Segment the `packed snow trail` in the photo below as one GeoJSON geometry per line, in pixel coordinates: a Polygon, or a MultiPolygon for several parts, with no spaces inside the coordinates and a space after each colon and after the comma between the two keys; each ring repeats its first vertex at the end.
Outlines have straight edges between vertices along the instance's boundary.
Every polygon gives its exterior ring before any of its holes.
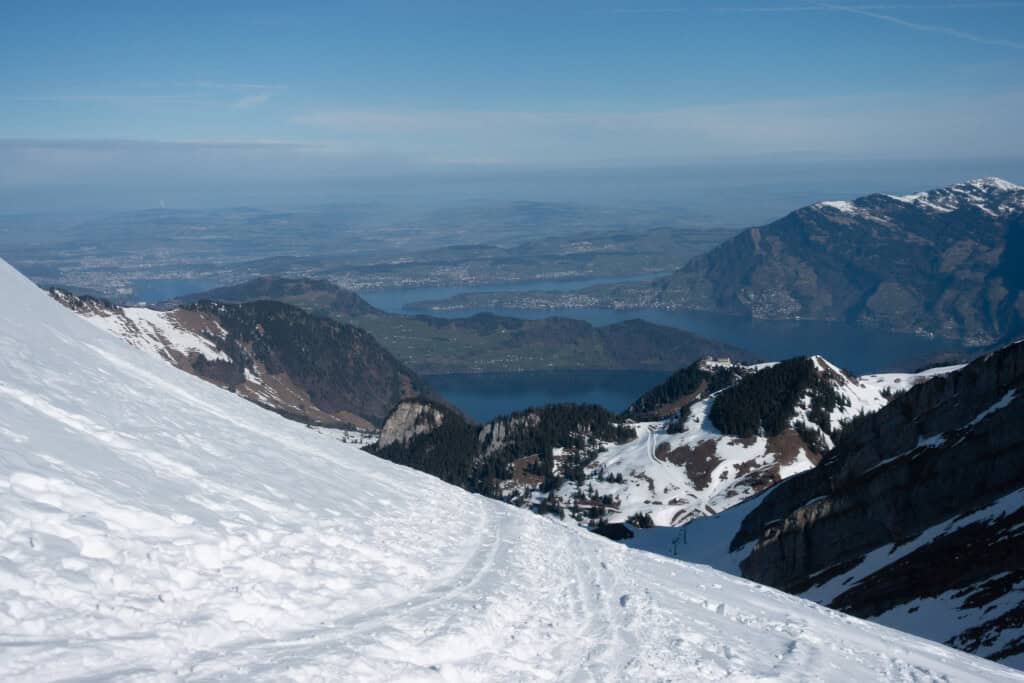
{"type": "Polygon", "coordinates": [[[1022,674],[933,643],[876,626],[707,568],[656,557],[457,489],[416,471],[392,465],[340,442],[337,436],[290,422],[166,364],[81,321],[0,261],[0,641],[0,679],[7,681],[82,680],[572,680],[576,681],[699,680],[1024,680],[1022,674]]]}

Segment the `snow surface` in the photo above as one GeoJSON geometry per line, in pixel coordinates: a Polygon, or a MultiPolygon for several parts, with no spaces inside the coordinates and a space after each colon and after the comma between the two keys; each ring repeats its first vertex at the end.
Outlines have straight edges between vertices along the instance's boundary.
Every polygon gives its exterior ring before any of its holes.
{"type": "MultiPolygon", "coordinates": [[[[767,439],[758,436],[747,446],[738,438],[722,434],[712,425],[709,415],[712,399],[705,399],[691,406],[684,431],[676,434],[667,433],[668,421],[636,423],[637,438],[625,444],[606,444],[606,450],[597,456],[587,470],[622,476],[622,484],[596,478],[587,479],[582,489],[592,488],[597,496],[611,495],[619,502],[607,515],[608,522],[623,522],[635,514],[649,514],[656,526],[677,526],[695,517],[725,510],[755,493],[744,477],[751,469],[759,470],[776,464],[778,456],[768,451],[767,439]],[[672,450],[682,447],[695,448],[708,441],[715,443],[713,457],[716,462],[708,477],[707,486],[692,481],[685,467],[657,457],[656,452],[659,445],[672,450]]],[[[814,464],[802,450],[792,463],[781,467],[780,476],[785,477],[812,468],[814,464]]],[[[575,482],[567,481],[555,492],[565,507],[571,506],[573,494],[580,488],[575,482]]]]}
{"type": "Polygon", "coordinates": [[[336,435],[305,428],[185,373],[88,325],[0,261],[0,499],[0,679],[7,681],[73,680],[582,680],[983,681],[1024,680],[1024,674],[939,645],[850,617],[711,569],[639,552],[504,504],[463,492],[421,473],[385,462],[339,441],[336,435]]]}
{"type": "MultiPolygon", "coordinates": [[[[972,628],[998,618],[1002,614],[1019,606],[1024,598],[1024,582],[1018,581],[996,601],[972,600],[975,592],[981,592],[1000,577],[989,577],[974,591],[961,587],[934,597],[923,598],[899,605],[872,618],[876,622],[916,633],[943,642],[972,628]]],[[[1021,509],[1024,493],[1017,490],[970,514],[944,521],[926,530],[910,541],[901,545],[891,544],[880,547],[869,553],[851,568],[802,594],[806,598],[826,604],[884,568],[897,562],[914,551],[958,530],[974,524],[995,522],[1021,509]]],[[[1024,626],[1011,621],[994,642],[983,642],[977,653],[984,655],[1000,651],[1005,644],[1024,633],[1024,626]]],[[[1002,661],[1011,666],[1024,666],[1024,655],[1016,655],[1002,661]]]]}
{"type": "Polygon", "coordinates": [[[887,216],[879,214],[858,205],[855,201],[837,200],[817,202],[813,207],[819,210],[826,209],[830,209],[846,215],[862,218],[886,225],[891,225],[892,221],[887,216]]]}
{"type": "Polygon", "coordinates": [[[984,190],[996,190],[1005,192],[1022,191],[1024,187],[997,177],[985,177],[966,182],[964,185],[984,190]]]}
{"type": "Polygon", "coordinates": [[[1024,187],[996,177],[988,177],[965,182],[945,188],[919,192],[907,195],[887,195],[892,199],[935,213],[949,213],[969,204],[992,216],[1006,215],[1024,209],[1024,187]]]}
{"type": "MultiPolygon", "coordinates": [[[[840,429],[844,423],[859,415],[878,411],[886,405],[896,393],[907,390],[917,384],[932,378],[952,373],[962,368],[963,364],[930,368],[916,373],[881,373],[864,375],[853,378],[847,378],[835,388],[849,401],[849,406],[837,406],[830,415],[832,429],[840,429]]],[[[842,371],[821,356],[813,356],[814,360],[818,366],[842,375],[842,371]]]]}
{"type": "Polygon", "coordinates": [[[853,214],[857,213],[857,209],[852,202],[843,200],[834,200],[830,201],[823,201],[818,204],[818,206],[832,208],[844,213],[849,213],[853,214]]]}
{"type": "MultiPolygon", "coordinates": [[[[721,512],[748,498],[759,490],[753,484],[762,477],[751,477],[777,465],[779,478],[783,479],[815,467],[815,463],[804,448],[789,462],[770,450],[768,439],[761,436],[746,440],[721,433],[712,423],[709,413],[716,396],[709,396],[687,408],[680,433],[669,433],[668,428],[674,419],[633,424],[638,437],[624,444],[607,443],[587,469],[588,476],[580,487],[575,481],[565,481],[554,493],[563,507],[572,508],[575,493],[592,491],[597,496],[611,496],[617,503],[607,508],[607,522],[623,522],[638,514],[648,514],[656,526],[679,526],[699,516],[721,512]],[[685,467],[657,457],[658,446],[672,450],[684,447],[695,449],[710,442],[714,445],[712,456],[716,462],[704,483],[692,481],[685,467]],[[608,480],[609,476],[622,478],[622,483],[608,480]]],[[[834,435],[850,420],[859,415],[877,411],[886,405],[895,393],[927,380],[960,369],[962,365],[933,368],[917,373],[889,373],[849,377],[839,368],[821,356],[811,356],[816,368],[827,376],[846,403],[835,407],[830,416],[830,426],[834,435]]],[[[810,419],[811,396],[804,395],[789,425],[801,422],[809,429],[819,429],[810,419]]],[[[739,367],[752,374],[771,367],[776,364],[740,365],[722,361],[703,361],[706,367],[739,367]]],[[[531,500],[537,505],[547,495],[537,491],[531,500]]],[[[830,448],[833,444],[832,437],[822,432],[821,437],[830,448]]]]}
{"type": "Polygon", "coordinates": [[[1011,389],[998,401],[975,417],[967,426],[969,428],[978,424],[992,414],[1006,407],[1015,399],[1017,394],[1015,389],[1011,389]]]}
{"type": "MultiPolygon", "coordinates": [[[[986,507],[970,514],[944,521],[927,529],[910,541],[900,544],[887,544],[876,549],[864,556],[857,564],[846,571],[835,576],[825,583],[814,587],[802,594],[806,598],[819,602],[828,603],[866,578],[912,553],[916,550],[933,542],[941,536],[949,534],[974,523],[992,521],[1018,510],[1021,505],[1022,492],[1017,491],[1002,497],[986,507]]],[[[945,625],[936,625],[932,630],[951,629],[950,634],[945,636],[943,640],[964,629],[966,625],[947,618],[945,625]]],[[[909,607],[908,603],[897,609],[909,607]]]]}
{"type": "MultiPolygon", "coordinates": [[[[974,627],[984,624],[1017,607],[1024,598],[1024,582],[1016,582],[996,601],[971,599],[1000,577],[989,577],[971,589],[960,588],[935,596],[904,603],[871,618],[875,622],[944,642],[974,627]]],[[[756,540],[734,550],[729,547],[745,518],[759,505],[767,490],[717,515],[698,518],[681,528],[634,529],[634,537],[624,542],[631,547],[704,564],[741,576],[741,563],[747,558],[756,540]]],[[[1015,491],[974,512],[942,521],[900,544],[893,543],[880,546],[840,573],[800,594],[804,598],[828,605],[840,595],[917,550],[973,524],[997,522],[1024,507],[1024,491],[1015,491]]],[[[906,385],[956,370],[964,366],[946,366],[912,374],[892,374],[860,377],[860,381],[906,385]]],[[[872,467],[878,468],[905,457],[919,457],[946,443],[946,434],[919,437],[915,448],[890,456],[872,467]]],[[[1024,632],[1024,626],[1011,623],[1002,630],[997,640],[983,642],[977,652],[983,656],[997,652],[1024,632]]],[[[1017,396],[1016,390],[1009,391],[955,432],[970,428],[1010,405],[1017,396]]],[[[1024,668],[1024,655],[1017,654],[1001,661],[1011,666],[1024,668]]],[[[810,507],[825,498],[820,496],[806,502],[803,507],[810,507]]],[[[1020,525],[1006,532],[1018,532],[1020,525]]],[[[822,572],[832,572],[835,568],[829,567],[822,572]]]]}
{"type": "Polygon", "coordinates": [[[230,362],[230,358],[216,347],[212,341],[180,325],[171,312],[138,307],[126,307],[121,309],[121,314],[112,314],[105,310],[85,311],[81,312],[81,316],[97,327],[122,338],[130,344],[173,362],[169,352],[175,352],[187,357],[193,353],[201,355],[210,361],[219,360],[230,362]]]}
{"type": "MultiPolygon", "coordinates": [[[[1003,216],[1024,210],[1024,187],[996,177],[986,177],[942,188],[902,195],[887,195],[890,199],[913,206],[929,213],[950,213],[966,206],[972,206],[993,217],[1003,216]]],[[[812,206],[820,211],[826,209],[884,224],[893,224],[887,215],[862,197],[855,200],[834,200],[818,202],[812,206]]]]}

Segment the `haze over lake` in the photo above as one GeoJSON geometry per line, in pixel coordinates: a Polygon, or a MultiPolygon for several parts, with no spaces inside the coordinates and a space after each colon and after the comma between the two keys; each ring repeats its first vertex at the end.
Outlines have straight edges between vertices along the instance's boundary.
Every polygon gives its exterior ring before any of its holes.
{"type": "MultiPolygon", "coordinates": [[[[777,360],[799,355],[818,354],[857,374],[914,368],[927,363],[940,354],[958,351],[960,347],[949,341],[921,336],[892,333],[846,323],[805,320],[761,320],[697,312],[650,310],[619,310],[596,308],[546,309],[542,310],[490,308],[430,311],[428,315],[455,318],[487,313],[530,319],[558,316],[583,320],[595,325],[605,325],[632,319],[640,319],[680,329],[746,349],[766,360],[777,360]]],[[[472,291],[510,291],[541,288],[535,282],[533,287],[514,286],[482,286],[478,288],[446,288],[383,290],[361,293],[372,305],[389,312],[409,314],[406,304],[472,291]]],[[[555,284],[560,289],[580,288],[597,283],[591,280],[573,282],[545,283],[541,285],[555,284]]]]}

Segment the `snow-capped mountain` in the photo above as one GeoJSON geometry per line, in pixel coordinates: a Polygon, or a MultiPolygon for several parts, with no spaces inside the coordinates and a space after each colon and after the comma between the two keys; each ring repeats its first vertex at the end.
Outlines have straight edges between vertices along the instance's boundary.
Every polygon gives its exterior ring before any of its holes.
{"type": "Polygon", "coordinates": [[[1019,672],[705,568],[646,554],[458,489],[418,472],[391,464],[339,441],[335,434],[306,428],[174,368],[73,315],[5,264],[0,262],[0,570],[0,677],[7,681],[88,680],[718,680],[722,679],[1007,681],[1024,679],[1019,672]]]}
{"type": "Polygon", "coordinates": [[[1024,261],[1024,188],[999,178],[986,178],[903,196],[872,194],[858,199],[820,202],[798,210],[768,225],[751,228],[693,260],[672,275],[655,283],[642,298],[645,305],[675,309],[706,310],[774,319],[812,319],[848,321],[889,330],[945,338],[981,347],[1012,339],[1024,331],[1024,285],[1018,265],[1024,261]]]}
{"type": "Polygon", "coordinates": [[[987,177],[951,186],[947,188],[899,196],[890,195],[893,199],[914,205],[928,211],[940,213],[949,213],[967,207],[974,207],[992,216],[1005,215],[1024,211],[1024,187],[996,177],[987,177]]]}
{"type": "Polygon", "coordinates": [[[886,197],[931,214],[946,214],[961,210],[975,209],[994,217],[1005,216],[1024,211],[1024,187],[1009,182],[1000,178],[988,177],[962,183],[943,188],[903,195],[873,195],[851,201],[823,201],[812,206],[825,212],[834,211],[847,214],[863,216],[882,223],[893,223],[893,218],[885,212],[886,204],[879,201],[880,197],[886,197]]]}
{"type": "Polygon", "coordinates": [[[650,394],[660,394],[675,411],[663,420],[635,423],[637,438],[623,444],[608,444],[587,467],[583,481],[566,481],[552,494],[563,508],[586,512],[594,501],[608,501],[601,514],[607,522],[643,521],[659,526],[678,526],[696,517],[723,511],[783,479],[815,467],[850,420],[885,406],[894,395],[934,376],[955,370],[958,366],[935,368],[918,373],[891,373],[853,377],[819,356],[795,358],[784,362],[749,365],[704,360],[680,372],[701,380],[696,387],[668,381],[680,393],[677,399],[655,387],[650,394]],[[716,384],[716,378],[726,377],[724,385],[716,384]]]}
{"type": "Polygon", "coordinates": [[[717,516],[696,520],[682,529],[637,530],[629,544],[709,564],[877,622],[902,628],[1024,669],[1024,401],[1024,343],[1016,343],[980,358],[962,368],[917,385],[877,412],[852,422],[820,466],[785,481],[717,516]]]}
{"type": "Polygon", "coordinates": [[[178,367],[284,415],[315,425],[374,430],[399,400],[431,393],[426,384],[381,346],[369,333],[349,325],[311,315],[295,307],[271,301],[231,304],[201,301],[165,310],[118,306],[103,300],[53,288],[50,296],[98,327],[119,336],[128,343],[160,357],[178,367]]]}
{"type": "Polygon", "coordinates": [[[405,401],[387,418],[375,454],[420,469],[467,489],[593,527],[624,522],[664,526],[680,525],[695,517],[720,512],[787,477],[815,466],[850,420],[883,407],[895,394],[959,366],[930,369],[922,372],[852,376],[818,356],[751,365],[707,358],[682,369],[638,399],[626,412],[627,420],[596,406],[552,405],[498,418],[484,425],[472,425],[454,410],[422,400],[405,401]]]}

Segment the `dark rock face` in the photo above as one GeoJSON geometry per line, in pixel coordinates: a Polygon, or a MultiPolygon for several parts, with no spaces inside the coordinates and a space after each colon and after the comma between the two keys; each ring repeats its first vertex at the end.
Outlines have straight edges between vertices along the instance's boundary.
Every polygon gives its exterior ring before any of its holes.
{"type": "MultiPolygon", "coordinates": [[[[120,307],[105,301],[60,290],[50,290],[51,296],[86,319],[107,319],[106,327],[131,343],[155,351],[173,365],[293,419],[317,425],[371,429],[379,425],[401,399],[432,395],[428,385],[381,346],[368,332],[336,320],[314,316],[295,306],[264,300],[247,303],[219,303],[204,301],[163,311],[120,307]],[[203,342],[209,353],[179,346],[171,329],[203,342]],[[147,325],[146,320],[161,320],[160,326],[147,325]]],[[[279,287],[306,287],[307,281],[288,281],[279,287]]]]}
{"type": "MultiPolygon", "coordinates": [[[[514,461],[531,457],[534,465],[532,475],[547,488],[552,488],[561,475],[554,473],[552,450],[556,448],[567,448],[583,457],[593,457],[592,444],[599,440],[610,441],[627,439],[633,436],[633,431],[616,424],[614,415],[598,405],[555,404],[502,416],[484,425],[472,424],[456,410],[433,401],[407,400],[400,403],[386,420],[378,444],[367,449],[383,458],[416,468],[472,491],[501,498],[501,483],[516,477],[514,461]]],[[[581,467],[586,463],[581,460],[575,463],[581,467]]]]}
{"type": "Polygon", "coordinates": [[[376,448],[383,449],[394,445],[407,446],[420,435],[428,434],[442,427],[446,418],[451,413],[440,406],[427,401],[406,400],[397,405],[388,418],[383,427],[376,448]]]}
{"type": "Polygon", "coordinates": [[[1024,608],[1007,611],[997,604],[1013,597],[1024,574],[1024,343],[1019,343],[981,357],[958,372],[919,384],[877,413],[856,420],[844,430],[840,442],[819,467],[780,483],[745,517],[731,544],[733,551],[749,548],[740,566],[744,577],[817,599],[856,616],[877,617],[886,624],[893,611],[913,615],[915,600],[941,600],[954,633],[947,636],[949,644],[1000,660],[1024,654],[1024,608]]]}
{"type": "Polygon", "coordinates": [[[67,308],[81,315],[115,315],[122,312],[123,308],[105,299],[83,294],[76,294],[66,289],[51,287],[47,289],[49,295],[67,308]]]}
{"type": "Polygon", "coordinates": [[[334,320],[313,316],[294,306],[272,301],[261,301],[239,304],[227,304],[204,301],[191,305],[186,309],[213,316],[227,334],[214,340],[217,346],[235,361],[237,368],[245,367],[249,360],[259,362],[269,375],[286,375],[305,393],[316,408],[326,413],[352,413],[379,425],[399,401],[429,392],[425,383],[396,359],[366,331],[334,320]]]}
{"type": "Polygon", "coordinates": [[[400,402],[386,420],[378,443],[366,449],[382,458],[423,471],[450,483],[472,489],[477,479],[475,468],[478,454],[477,445],[478,426],[471,423],[455,410],[439,403],[418,399],[413,399],[400,402]]]}
{"type": "Polygon", "coordinates": [[[1024,330],[1024,189],[998,179],[984,179],[902,198],[878,194],[847,202],[824,202],[800,209],[773,223],[748,230],[692,261],[669,277],[656,283],[655,304],[667,308],[718,311],[764,318],[786,319],[795,317],[848,321],[900,332],[937,335],[973,346],[985,346],[1011,338],[1024,330]]]}

